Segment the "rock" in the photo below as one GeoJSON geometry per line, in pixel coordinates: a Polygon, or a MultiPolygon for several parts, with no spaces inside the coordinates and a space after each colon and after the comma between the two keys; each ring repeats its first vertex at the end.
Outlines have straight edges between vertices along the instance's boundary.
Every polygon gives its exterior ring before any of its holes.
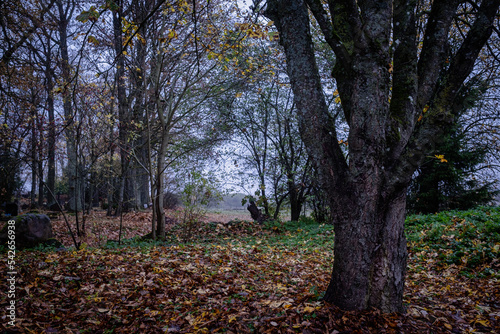
{"type": "Polygon", "coordinates": [[[15,217],[6,224],[0,232],[0,244],[6,244],[8,240],[15,240],[15,249],[31,248],[43,243],[53,243],[53,233],[51,221],[47,215],[43,214],[36,214],[30,213],[15,217]],[[12,226],[15,226],[15,239],[9,238],[9,227],[12,232],[12,226]]]}

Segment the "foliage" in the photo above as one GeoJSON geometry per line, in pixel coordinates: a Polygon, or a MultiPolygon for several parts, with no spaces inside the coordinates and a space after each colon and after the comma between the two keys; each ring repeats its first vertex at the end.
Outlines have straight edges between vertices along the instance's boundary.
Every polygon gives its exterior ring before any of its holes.
{"type": "MultiPolygon", "coordinates": [[[[120,332],[157,332],[198,333],[231,331],[241,333],[286,331],[292,333],[313,332],[332,333],[357,331],[361,333],[394,332],[414,333],[491,332],[500,329],[497,301],[498,260],[490,262],[492,274],[456,275],[467,269],[468,263],[450,264],[440,260],[438,255],[446,245],[446,240],[451,232],[475,243],[490,234],[489,245],[498,245],[500,209],[483,207],[476,210],[445,212],[435,215],[411,215],[407,221],[407,235],[410,242],[407,295],[404,299],[408,309],[407,314],[381,314],[378,310],[360,311],[343,311],[320,300],[329,280],[331,268],[323,259],[333,255],[333,225],[319,224],[309,217],[297,222],[276,222],[262,227],[252,222],[234,220],[227,223],[198,223],[189,243],[178,242],[183,232],[181,225],[171,228],[167,242],[144,241],[137,237],[124,240],[121,245],[110,241],[102,248],[83,244],[81,250],[52,251],[48,249],[16,252],[16,266],[19,286],[16,292],[17,310],[25,316],[16,325],[23,331],[43,330],[48,331],[58,330],[120,332]],[[444,234],[428,235],[437,226],[444,226],[444,234]],[[463,228],[472,223],[480,232],[463,228]]],[[[126,221],[139,225],[143,222],[145,213],[125,215],[126,221]]],[[[7,294],[1,294],[0,301],[2,307],[8,303],[7,294]]],[[[0,270],[6,270],[6,261],[1,260],[0,270]]],[[[113,222],[104,217],[105,226],[113,222]]],[[[1,282],[0,287],[6,289],[6,282],[1,282]]]]}
{"type": "Polygon", "coordinates": [[[491,154],[491,149],[486,142],[476,142],[476,138],[470,135],[471,128],[477,120],[473,122],[465,117],[467,113],[473,113],[475,108],[484,94],[484,86],[470,88],[460,97],[457,108],[460,110],[453,124],[445,129],[440,143],[436,146],[435,151],[440,153],[428,158],[417,171],[417,175],[410,184],[407,205],[410,212],[417,213],[432,213],[449,209],[462,210],[468,209],[491,202],[497,191],[494,190],[495,181],[490,181],[490,178],[481,177],[480,171],[486,166],[487,156],[491,154]]]}
{"type": "Polygon", "coordinates": [[[206,206],[211,202],[217,202],[222,200],[222,194],[219,189],[217,180],[209,176],[206,176],[199,172],[192,171],[189,176],[182,193],[182,202],[184,206],[182,216],[182,223],[184,230],[183,240],[186,241],[191,239],[193,231],[195,225],[198,224],[206,211],[206,206]]]}
{"type": "Polygon", "coordinates": [[[432,213],[440,211],[454,209],[463,210],[491,202],[494,196],[498,192],[494,189],[496,181],[481,180],[480,176],[475,175],[476,168],[484,162],[485,151],[480,148],[467,148],[460,138],[460,132],[455,131],[446,136],[443,143],[439,147],[439,152],[443,154],[447,161],[442,161],[430,156],[419,169],[417,177],[413,181],[410,187],[408,202],[408,207],[411,212],[432,213]]]}
{"type": "Polygon", "coordinates": [[[500,207],[481,207],[480,208],[466,211],[447,211],[432,215],[410,215],[406,221],[406,231],[409,245],[414,255],[431,262],[435,267],[445,269],[452,265],[460,268],[460,273],[471,277],[476,276],[481,277],[491,275],[498,277],[498,262],[500,258],[500,207]]]}

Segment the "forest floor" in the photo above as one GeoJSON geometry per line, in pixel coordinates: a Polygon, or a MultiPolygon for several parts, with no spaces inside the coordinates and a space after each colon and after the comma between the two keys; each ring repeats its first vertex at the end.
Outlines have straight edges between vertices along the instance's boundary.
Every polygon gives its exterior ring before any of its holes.
{"type": "MultiPolygon", "coordinates": [[[[383,314],[376,310],[362,311],[343,311],[321,300],[330,278],[333,255],[333,227],[306,219],[301,222],[276,222],[261,226],[229,216],[210,216],[189,232],[182,224],[175,223],[177,213],[169,211],[168,239],[163,243],[142,241],[135,237],[150,233],[150,212],[129,213],[122,219],[122,245],[108,240],[118,240],[120,220],[95,211],[86,217],[86,236],[79,251],[71,247],[73,243],[63,219],[53,219],[55,235],[67,248],[63,250],[43,248],[16,252],[16,327],[9,326],[5,311],[1,315],[0,332],[45,333],[331,333],[500,333],[500,209],[483,208],[474,211],[441,213],[437,215],[412,216],[407,219],[408,265],[404,303],[407,310],[405,314],[383,314]]],[[[7,280],[1,280],[0,308],[4,311],[12,299],[7,297],[7,280]]],[[[0,270],[7,273],[7,257],[1,252],[0,270]]]]}

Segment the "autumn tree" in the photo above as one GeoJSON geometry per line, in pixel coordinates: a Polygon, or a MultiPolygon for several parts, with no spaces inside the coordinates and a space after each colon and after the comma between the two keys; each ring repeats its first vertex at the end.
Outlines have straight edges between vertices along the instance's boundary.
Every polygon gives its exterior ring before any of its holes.
{"type": "MultiPolygon", "coordinates": [[[[34,48],[41,31],[47,24],[46,14],[54,6],[54,1],[32,3],[23,1],[8,1],[0,3],[0,24],[2,33],[0,35],[0,83],[1,113],[3,117],[1,133],[2,143],[0,150],[2,157],[2,180],[5,184],[0,191],[4,196],[2,202],[12,200],[13,190],[20,186],[19,172],[22,165],[31,167],[33,184],[32,192],[34,201],[36,188],[39,192],[39,203],[43,203],[43,189],[39,189],[43,182],[43,164],[46,150],[42,142],[45,135],[44,131],[47,127],[47,120],[43,109],[47,106],[44,100],[42,86],[44,69],[40,68],[40,61],[34,53],[40,50],[39,44],[34,48]]],[[[53,142],[53,128],[50,132],[49,147],[53,142]]],[[[49,119],[53,115],[49,112],[49,119]]]]}
{"type": "Polygon", "coordinates": [[[325,4],[318,0],[268,0],[263,13],[277,26],[286,55],[288,70],[297,108],[302,137],[318,169],[321,183],[328,195],[335,226],[335,256],[331,281],[324,299],[346,309],[364,309],[375,307],[387,312],[403,311],[403,295],[407,257],[404,224],[407,188],[414,172],[433,151],[434,144],[440,139],[443,127],[454,120],[452,105],[460,89],[473,70],[476,59],[492,33],[493,24],[500,4],[499,0],[484,0],[464,7],[459,0],[429,2],[412,0],[382,1],[329,1],[325,4]],[[332,74],[336,82],[344,115],[349,127],[347,159],[340,147],[337,130],[329,115],[316,63],[311,35],[309,13],[312,13],[336,59],[332,74]],[[458,48],[450,48],[448,38],[453,27],[453,18],[458,16],[472,23],[462,36],[458,48]],[[417,25],[424,27],[424,34],[418,34],[417,25]]]}
{"type": "MultiPolygon", "coordinates": [[[[233,145],[239,148],[233,152],[233,156],[245,167],[245,174],[257,180],[258,187],[254,194],[250,196],[255,203],[263,208],[265,215],[277,219],[281,210],[286,204],[290,206],[292,220],[298,221],[311,185],[312,166],[300,136],[296,122],[293,95],[288,84],[273,81],[260,74],[258,84],[247,84],[231,99],[226,99],[225,104],[229,100],[230,106],[224,106],[223,102],[219,106],[225,122],[233,131],[233,145]],[[266,84],[263,80],[270,80],[266,84]]],[[[249,187],[250,178],[246,178],[242,187],[249,187]]]]}
{"type": "Polygon", "coordinates": [[[294,107],[293,96],[287,76],[283,56],[274,43],[277,33],[272,24],[257,21],[237,24],[238,32],[244,36],[234,61],[230,66],[235,77],[240,79],[232,94],[225,96],[213,106],[219,110],[224,122],[233,131],[232,142],[234,146],[231,156],[235,159],[237,165],[244,169],[245,177],[240,185],[243,189],[254,186],[252,180],[257,181],[257,189],[245,198],[254,202],[262,208],[265,216],[277,219],[284,205],[290,205],[292,220],[298,220],[305,200],[310,188],[311,164],[298,131],[294,107]]]}
{"type": "Polygon", "coordinates": [[[150,61],[151,71],[148,77],[148,91],[147,104],[157,128],[157,146],[154,182],[151,186],[154,190],[153,202],[154,201],[156,234],[160,238],[165,238],[165,221],[163,207],[163,194],[165,190],[165,171],[179,157],[215,142],[221,133],[219,124],[209,107],[209,100],[224,94],[232,84],[223,63],[234,42],[230,39],[224,39],[224,33],[228,31],[228,21],[223,19],[222,13],[227,10],[222,2],[217,1],[206,3],[180,1],[165,4],[161,14],[156,21],[151,21],[153,34],[151,40],[152,51],[150,61]]]}

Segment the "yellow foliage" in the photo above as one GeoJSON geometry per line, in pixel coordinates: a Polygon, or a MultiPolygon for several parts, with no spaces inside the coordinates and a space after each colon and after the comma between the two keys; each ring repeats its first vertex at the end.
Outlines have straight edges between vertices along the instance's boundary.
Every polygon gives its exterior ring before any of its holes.
{"type": "Polygon", "coordinates": [[[444,163],[448,162],[444,157],[444,155],[435,155],[435,159],[436,158],[440,160],[440,162],[444,162],[444,163]]]}

